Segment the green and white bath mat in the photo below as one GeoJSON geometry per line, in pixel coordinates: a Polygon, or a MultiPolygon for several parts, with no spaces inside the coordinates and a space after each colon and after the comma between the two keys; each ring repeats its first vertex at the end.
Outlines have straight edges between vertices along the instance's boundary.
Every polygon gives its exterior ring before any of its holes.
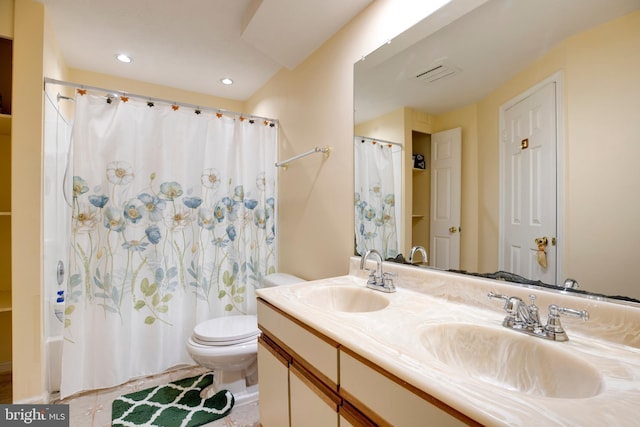
{"type": "Polygon", "coordinates": [[[121,396],[112,402],[112,426],[122,426],[193,427],[205,424],[228,415],[234,404],[234,398],[231,392],[224,390],[218,392],[208,399],[201,399],[200,392],[205,388],[213,383],[213,373],[209,372],[204,374],[184,379],[121,396]]]}

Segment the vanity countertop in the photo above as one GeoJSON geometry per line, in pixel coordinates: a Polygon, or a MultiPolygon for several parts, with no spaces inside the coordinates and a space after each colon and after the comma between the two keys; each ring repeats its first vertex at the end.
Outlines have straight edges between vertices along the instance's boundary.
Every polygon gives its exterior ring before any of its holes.
{"type": "MultiPolygon", "coordinates": [[[[637,425],[640,402],[640,346],[638,330],[640,323],[640,308],[632,307],[537,290],[516,287],[496,281],[384,263],[384,271],[395,271],[397,292],[389,294],[379,293],[389,300],[389,305],[381,310],[366,312],[347,312],[331,311],[308,303],[307,295],[315,289],[332,286],[365,288],[366,273],[359,270],[359,257],[350,260],[350,275],[257,290],[258,296],[399,378],[436,398],[482,424],[490,426],[499,425],[626,426],[637,425]],[[479,327],[495,331],[501,337],[526,340],[526,344],[561,356],[558,361],[576,360],[597,376],[600,385],[597,392],[587,393],[587,397],[549,397],[533,390],[528,392],[515,391],[451,367],[430,355],[425,349],[431,329],[446,324],[471,331],[479,327]],[[486,294],[491,291],[526,299],[529,294],[536,295],[542,321],[546,322],[547,306],[552,303],[590,312],[590,319],[586,322],[565,317],[562,321],[570,340],[566,342],[554,342],[508,330],[500,325],[505,315],[501,301],[489,301],[486,294]]],[[[488,345],[485,353],[478,353],[476,357],[508,364],[507,355],[488,345]]]]}

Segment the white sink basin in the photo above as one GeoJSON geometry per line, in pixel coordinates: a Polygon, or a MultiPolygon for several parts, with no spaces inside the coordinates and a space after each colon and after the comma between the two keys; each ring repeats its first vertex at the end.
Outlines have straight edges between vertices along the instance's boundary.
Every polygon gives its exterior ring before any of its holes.
{"type": "Polygon", "coordinates": [[[389,304],[389,300],[381,293],[371,289],[348,286],[325,286],[307,289],[301,297],[301,301],[307,304],[330,311],[339,312],[369,312],[384,309],[389,304]]]}
{"type": "Polygon", "coordinates": [[[602,378],[594,367],[561,348],[563,343],[553,342],[507,330],[469,324],[456,323],[431,326],[421,330],[420,339],[430,358],[435,358],[456,374],[468,376],[516,392],[547,397],[577,399],[594,396],[602,392],[602,378]]]}

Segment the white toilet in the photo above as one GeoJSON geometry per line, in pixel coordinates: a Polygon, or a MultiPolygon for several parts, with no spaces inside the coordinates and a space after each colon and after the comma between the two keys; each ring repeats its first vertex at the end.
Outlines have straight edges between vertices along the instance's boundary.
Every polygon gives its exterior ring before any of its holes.
{"type": "MultiPolygon", "coordinates": [[[[187,350],[193,360],[200,365],[214,371],[214,383],[200,394],[207,398],[219,391],[225,389],[231,391],[234,395],[236,405],[256,401],[258,396],[257,353],[257,340],[260,333],[255,315],[235,315],[210,319],[196,325],[192,335],[187,342],[187,350]]],[[[263,287],[270,287],[298,283],[305,280],[292,275],[283,273],[275,273],[265,277],[263,281],[263,287]]]]}

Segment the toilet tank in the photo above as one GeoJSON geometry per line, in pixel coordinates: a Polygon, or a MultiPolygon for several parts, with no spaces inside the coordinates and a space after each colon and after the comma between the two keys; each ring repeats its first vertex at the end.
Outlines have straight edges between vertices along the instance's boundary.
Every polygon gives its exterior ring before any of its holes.
{"type": "Polygon", "coordinates": [[[263,287],[271,287],[292,284],[303,282],[306,280],[290,274],[284,273],[274,273],[269,275],[268,275],[263,278],[263,287]]]}

